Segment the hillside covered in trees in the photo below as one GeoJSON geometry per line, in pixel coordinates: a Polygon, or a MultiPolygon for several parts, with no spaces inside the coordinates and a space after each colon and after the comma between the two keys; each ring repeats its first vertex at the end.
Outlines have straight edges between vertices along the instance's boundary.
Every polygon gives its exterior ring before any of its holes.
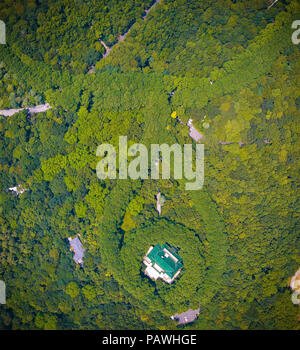
{"type": "Polygon", "coordinates": [[[6,0],[0,3],[0,19],[6,23],[7,45],[0,45],[0,109],[23,108],[48,103],[52,108],[42,113],[31,114],[25,109],[9,117],[0,116],[0,222],[0,280],[6,281],[7,305],[0,305],[0,329],[182,329],[169,316],[200,307],[199,318],[183,329],[299,329],[299,307],[291,302],[290,279],[300,266],[298,209],[300,77],[300,50],[291,40],[293,21],[300,19],[300,5],[298,0],[280,0],[272,8],[267,0],[162,0],[157,2],[149,0],[6,0]],[[203,189],[196,191],[186,191],[186,179],[101,180],[96,176],[97,147],[105,142],[118,147],[119,136],[127,136],[129,146],[140,142],[150,148],[150,144],[194,144],[185,125],[190,118],[202,136],[201,141],[205,148],[205,175],[203,189]],[[166,243],[178,247],[184,266],[179,278],[169,285],[160,280],[152,281],[144,275],[142,260],[150,245],[166,243]],[[79,234],[85,250],[84,266],[76,265],[70,252],[68,238],[79,234]],[[160,217],[156,210],[156,194],[160,189],[165,200],[160,217]],[[7,189],[20,184],[26,191],[19,195],[7,189]]]}

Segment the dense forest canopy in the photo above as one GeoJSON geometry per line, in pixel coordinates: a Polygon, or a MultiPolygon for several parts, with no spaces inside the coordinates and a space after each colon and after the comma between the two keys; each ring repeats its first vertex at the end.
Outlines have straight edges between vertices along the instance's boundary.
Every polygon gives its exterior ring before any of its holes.
{"type": "Polygon", "coordinates": [[[299,329],[299,308],[291,302],[290,278],[299,267],[298,173],[300,88],[300,47],[292,43],[292,22],[300,18],[300,5],[298,0],[279,1],[268,10],[268,0],[187,0],[144,1],[140,0],[71,0],[6,0],[0,3],[0,19],[6,23],[7,45],[0,45],[0,109],[28,107],[48,102],[52,108],[43,113],[31,114],[25,109],[9,117],[0,116],[0,221],[0,277],[7,285],[7,303],[1,306],[0,329],[180,329],[170,316],[200,306],[201,311],[197,320],[184,329],[299,329]],[[201,140],[205,147],[205,185],[200,191],[185,191],[185,179],[131,180],[99,180],[96,175],[96,149],[102,142],[118,146],[119,136],[126,135],[129,144],[195,144],[185,124],[191,118],[203,136],[201,140]],[[178,247],[185,268],[171,286],[160,280],[152,281],[143,274],[142,259],[150,245],[166,242],[178,247]],[[76,265],[69,250],[68,237],[79,235],[85,248],[84,265],[76,265]],[[160,217],[156,210],[156,194],[160,189],[165,200],[160,217]],[[7,189],[20,184],[27,191],[18,195],[7,189]],[[106,58],[103,41],[111,50],[106,58]]]}

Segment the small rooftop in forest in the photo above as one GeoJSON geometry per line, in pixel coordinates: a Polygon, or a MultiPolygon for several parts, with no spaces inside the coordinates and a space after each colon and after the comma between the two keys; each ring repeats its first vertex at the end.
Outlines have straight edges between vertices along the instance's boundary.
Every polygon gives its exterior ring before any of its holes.
{"type": "Polygon", "coordinates": [[[156,280],[159,278],[163,279],[167,283],[172,283],[179,274],[183,266],[182,260],[178,254],[178,249],[169,245],[165,243],[162,246],[158,244],[155,247],[151,246],[148,251],[143,260],[143,263],[147,266],[145,270],[145,274],[152,279],[156,280]]]}
{"type": "Polygon", "coordinates": [[[170,318],[178,323],[178,325],[182,325],[190,323],[196,320],[200,312],[200,308],[196,310],[189,309],[189,310],[185,312],[180,314],[176,314],[173,316],[170,318]]]}
{"type": "Polygon", "coordinates": [[[189,119],[187,123],[187,125],[189,128],[189,136],[195,140],[197,142],[201,141],[200,140],[203,136],[193,125],[192,123],[192,119],[189,119]]]}
{"type": "Polygon", "coordinates": [[[83,263],[84,252],[85,250],[78,236],[72,239],[70,236],[68,239],[70,243],[70,250],[74,252],[75,253],[73,257],[74,261],[78,264],[82,265],[83,263]]]}

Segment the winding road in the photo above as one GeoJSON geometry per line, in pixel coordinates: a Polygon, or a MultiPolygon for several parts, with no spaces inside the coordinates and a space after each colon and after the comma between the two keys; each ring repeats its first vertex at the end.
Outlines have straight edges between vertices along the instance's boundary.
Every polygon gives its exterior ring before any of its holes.
{"type": "MultiPolygon", "coordinates": [[[[17,113],[23,110],[27,110],[32,114],[37,113],[44,112],[52,108],[47,102],[46,104],[34,106],[34,107],[14,109],[0,110],[0,115],[7,117],[12,116],[17,113]]],[[[135,23],[122,35],[119,35],[116,43],[110,47],[106,45],[103,40],[99,39],[99,42],[102,44],[106,51],[102,58],[107,57],[115,46],[116,46],[126,38],[135,23]]],[[[198,142],[202,139],[204,135],[199,132],[193,125],[191,118],[186,125],[189,127],[189,136],[197,142],[198,142]]],[[[145,10],[145,15],[141,18],[145,21],[149,13],[157,4],[161,2],[161,0],[156,0],[149,8],[145,10]]],[[[241,141],[239,142],[229,142],[219,141],[219,145],[229,145],[233,143],[238,143],[241,148],[245,143],[241,141]]],[[[87,73],[94,73],[95,65],[92,65],[87,73]]],[[[168,95],[172,98],[177,88],[168,95]]],[[[265,144],[271,144],[270,140],[264,139],[265,144]]],[[[180,123],[183,124],[181,120],[179,119],[180,123]]],[[[278,1],[276,0],[272,5],[278,1]]],[[[210,80],[211,84],[214,83],[210,80]]]]}
{"type": "MultiPolygon", "coordinates": [[[[112,49],[125,39],[129,33],[135,23],[128,29],[129,30],[122,35],[119,35],[116,43],[110,47],[108,47],[100,38],[99,40],[106,50],[105,55],[104,53],[103,58],[107,57],[110,53],[112,49]]],[[[151,7],[146,10],[145,11],[145,15],[141,18],[145,21],[149,13],[155,6],[157,4],[161,2],[161,0],[156,0],[151,6],[151,7]]]]}

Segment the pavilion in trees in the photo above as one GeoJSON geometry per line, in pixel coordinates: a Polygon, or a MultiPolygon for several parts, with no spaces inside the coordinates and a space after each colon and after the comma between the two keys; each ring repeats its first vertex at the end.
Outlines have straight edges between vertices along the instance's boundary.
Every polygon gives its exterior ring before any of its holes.
{"type": "Polygon", "coordinates": [[[154,281],[160,278],[167,283],[171,284],[180,273],[182,269],[183,265],[182,260],[178,254],[178,250],[176,248],[169,245],[166,243],[162,245],[162,246],[158,244],[150,247],[143,259],[143,263],[146,265],[145,274],[154,281]]]}

